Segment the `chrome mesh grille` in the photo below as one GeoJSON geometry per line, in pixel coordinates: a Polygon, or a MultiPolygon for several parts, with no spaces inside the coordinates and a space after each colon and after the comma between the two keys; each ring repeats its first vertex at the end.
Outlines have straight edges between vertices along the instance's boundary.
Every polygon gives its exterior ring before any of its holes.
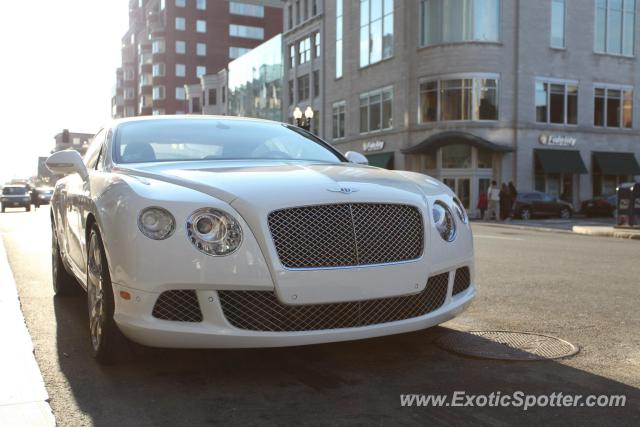
{"type": "Polygon", "coordinates": [[[470,271],[468,267],[461,267],[456,270],[454,281],[453,290],[453,296],[464,291],[469,288],[470,284],[470,271]]]}
{"type": "Polygon", "coordinates": [[[233,327],[246,330],[281,332],[320,330],[359,327],[397,321],[422,316],[439,308],[444,304],[447,293],[449,272],[430,277],[422,293],[404,296],[352,302],[304,305],[295,306],[282,304],[274,293],[269,291],[217,291],[225,317],[233,327]]]}
{"type": "Polygon", "coordinates": [[[164,320],[190,322],[200,322],[203,320],[201,311],[196,292],[193,290],[169,290],[161,293],[154,306],[152,313],[153,317],[164,320]]]}
{"type": "Polygon", "coordinates": [[[419,210],[413,206],[393,204],[354,203],[310,206],[284,209],[272,212],[268,215],[268,223],[280,261],[286,268],[320,268],[380,264],[412,260],[421,257],[424,245],[424,236],[422,216],[419,210]]]}

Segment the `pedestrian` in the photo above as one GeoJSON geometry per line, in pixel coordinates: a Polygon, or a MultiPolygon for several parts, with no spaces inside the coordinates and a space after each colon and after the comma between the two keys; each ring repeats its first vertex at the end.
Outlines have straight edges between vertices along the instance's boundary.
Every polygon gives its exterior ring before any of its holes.
{"type": "Polygon", "coordinates": [[[517,198],[518,193],[516,188],[512,181],[510,181],[508,185],[509,190],[512,204],[511,205],[510,217],[512,218],[515,211],[516,204],[517,198]]]}
{"type": "Polygon", "coordinates": [[[37,209],[39,208],[39,201],[38,192],[36,188],[33,188],[31,191],[31,202],[34,206],[36,210],[37,209]]]}
{"type": "Polygon", "coordinates": [[[479,199],[477,207],[480,211],[480,217],[481,219],[485,219],[485,213],[487,209],[488,202],[487,197],[487,193],[482,191],[479,195],[479,199]]]}
{"type": "Polygon", "coordinates": [[[506,184],[502,183],[499,193],[500,213],[500,219],[504,221],[505,220],[510,217],[511,203],[511,198],[509,190],[506,184]]]}
{"type": "Polygon", "coordinates": [[[488,200],[487,219],[490,220],[495,216],[496,220],[499,220],[499,213],[500,189],[497,184],[496,180],[493,180],[487,192],[488,194],[488,200]]]}

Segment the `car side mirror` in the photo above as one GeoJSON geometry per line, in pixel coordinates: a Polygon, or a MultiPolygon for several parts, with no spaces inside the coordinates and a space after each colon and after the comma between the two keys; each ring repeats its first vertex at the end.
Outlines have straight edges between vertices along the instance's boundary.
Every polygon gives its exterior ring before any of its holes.
{"type": "Polygon", "coordinates": [[[67,175],[74,173],[78,173],[84,181],[88,176],[88,172],[80,154],[74,150],[63,150],[53,154],[46,160],[45,164],[49,170],[56,174],[67,175]]]}
{"type": "Polygon", "coordinates": [[[369,165],[368,159],[362,154],[358,152],[354,151],[349,151],[347,152],[346,152],[345,156],[349,162],[357,164],[365,165],[369,165]]]}

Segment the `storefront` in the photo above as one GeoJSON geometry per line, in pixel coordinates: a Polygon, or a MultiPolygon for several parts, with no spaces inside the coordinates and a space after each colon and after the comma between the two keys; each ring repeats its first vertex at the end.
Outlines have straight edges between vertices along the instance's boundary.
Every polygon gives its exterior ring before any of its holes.
{"type": "Polygon", "coordinates": [[[392,170],[394,167],[394,152],[383,152],[386,147],[386,143],[380,139],[375,141],[367,141],[362,144],[362,149],[369,162],[369,165],[392,170]]]}
{"type": "Polygon", "coordinates": [[[550,149],[534,149],[534,170],[535,180],[534,189],[536,190],[575,204],[579,193],[579,175],[589,173],[578,150],[550,149]]]}
{"type": "Polygon", "coordinates": [[[410,170],[428,174],[442,181],[452,189],[469,212],[471,216],[479,216],[477,207],[479,195],[487,190],[492,180],[499,180],[501,175],[501,162],[504,154],[514,151],[512,148],[491,142],[485,139],[466,132],[451,131],[434,134],[422,142],[403,151],[407,158],[407,165],[410,170]]]}
{"type": "Polygon", "coordinates": [[[598,152],[592,152],[592,174],[593,196],[607,196],[615,193],[619,184],[633,180],[634,176],[640,175],[640,167],[633,152],[632,153],[598,152]]]}

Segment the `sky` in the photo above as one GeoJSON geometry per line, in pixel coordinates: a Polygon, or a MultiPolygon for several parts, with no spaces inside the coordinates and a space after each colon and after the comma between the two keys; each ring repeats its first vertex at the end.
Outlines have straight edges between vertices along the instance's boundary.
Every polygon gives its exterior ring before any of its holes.
{"type": "Polygon", "coordinates": [[[11,178],[25,178],[37,174],[37,156],[47,156],[54,147],[54,136],[65,128],[73,132],[95,133],[110,118],[111,91],[115,82],[115,69],[121,64],[120,51],[121,39],[128,27],[128,0],[18,0],[4,3],[0,19],[0,80],[2,87],[0,94],[0,185],[11,178]]]}

